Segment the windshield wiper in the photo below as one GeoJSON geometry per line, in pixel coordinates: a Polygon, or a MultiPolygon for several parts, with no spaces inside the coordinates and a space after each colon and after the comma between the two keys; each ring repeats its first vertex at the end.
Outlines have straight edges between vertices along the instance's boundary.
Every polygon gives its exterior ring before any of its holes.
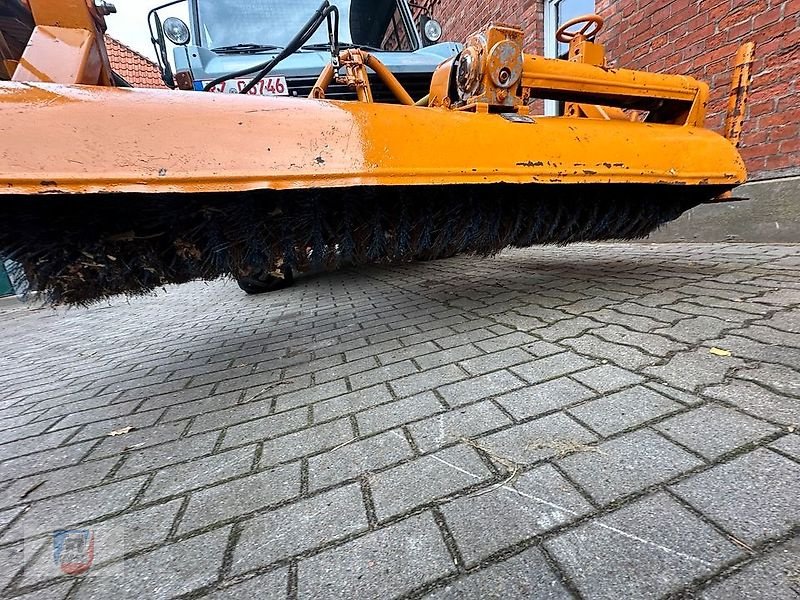
{"type": "Polygon", "coordinates": [[[234,45],[216,47],[211,49],[214,53],[233,53],[252,54],[271,51],[282,50],[283,47],[274,45],[249,43],[243,43],[234,45]]]}
{"type": "MultiPolygon", "coordinates": [[[[357,48],[369,51],[378,52],[382,52],[387,51],[381,48],[374,47],[367,45],[348,43],[339,43],[339,49],[350,49],[357,48]]],[[[311,44],[302,46],[302,49],[307,50],[330,50],[331,45],[329,41],[325,43],[311,44]]]]}

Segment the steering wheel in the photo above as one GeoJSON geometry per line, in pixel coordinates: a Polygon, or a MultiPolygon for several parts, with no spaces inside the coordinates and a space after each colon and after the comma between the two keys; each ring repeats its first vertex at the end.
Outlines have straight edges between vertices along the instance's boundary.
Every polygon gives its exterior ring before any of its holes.
{"type": "Polygon", "coordinates": [[[569,44],[576,36],[581,35],[589,39],[593,38],[602,30],[604,23],[604,19],[598,15],[591,14],[578,17],[570,20],[563,24],[556,32],[556,38],[558,42],[569,44]],[[576,26],[582,26],[573,32],[569,30],[576,26]]]}

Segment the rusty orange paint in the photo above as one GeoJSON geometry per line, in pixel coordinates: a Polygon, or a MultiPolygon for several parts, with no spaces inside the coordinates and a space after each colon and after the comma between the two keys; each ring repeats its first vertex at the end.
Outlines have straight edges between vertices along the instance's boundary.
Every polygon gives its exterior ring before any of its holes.
{"type": "Polygon", "coordinates": [[[13,81],[25,81],[71,83],[106,86],[112,85],[111,68],[104,41],[105,21],[97,12],[91,0],[28,0],[36,26],[12,76],[13,81]]]}
{"type": "Polygon", "coordinates": [[[740,145],[747,102],[752,76],[751,69],[755,59],[755,46],[754,42],[747,42],[740,47],[735,58],[731,87],[728,103],[724,132],[725,137],[737,147],[740,145]]]}
{"type": "Polygon", "coordinates": [[[733,185],[743,182],[747,173],[737,151],[721,136],[703,128],[554,117],[535,117],[526,122],[511,122],[501,115],[379,104],[128,89],[0,83],[0,138],[7,141],[0,149],[0,193],[162,192],[241,191],[247,190],[372,185],[415,185],[477,183],[656,183],[733,185]],[[31,136],[47,138],[48,144],[30,144],[31,136]]]}

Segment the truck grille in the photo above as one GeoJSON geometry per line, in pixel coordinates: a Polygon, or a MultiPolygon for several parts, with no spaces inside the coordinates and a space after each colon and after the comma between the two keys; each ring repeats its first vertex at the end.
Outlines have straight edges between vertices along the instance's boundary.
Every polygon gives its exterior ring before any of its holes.
{"type": "MultiPolygon", "coordinates": [[[[400,74],[395,76],[415,101],[420,99],[429,93],[432,74],[426,73],[416,73],[412,74],[400,74]]],[[[307,97],[316,82],[316,77],[312,78],[289,78],[287,82],[291,96],[307,97]]],[[[374,75],[369,78],[374,99],[378,103],[398,103],[394,96],[384,83],[374,75]]],[[[351,101],[358,100],[355,91],[348,86],[332,83],[326,93],[326,99],[351,101]]]]}

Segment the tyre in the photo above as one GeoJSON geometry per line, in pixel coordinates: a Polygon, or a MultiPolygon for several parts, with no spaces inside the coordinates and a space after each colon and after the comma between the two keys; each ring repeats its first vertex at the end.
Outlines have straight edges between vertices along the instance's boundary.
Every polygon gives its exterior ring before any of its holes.
{"type": "Polygon", "coordinates": [[[283,277],[279,277],[270,272],[258,274],[252,276],[239,278],[237,283],[244,292],[249,295],[256,295],[275,291],[289,287],[293,284],[293,271],[289,268],[282,268],[283,277]]]}

